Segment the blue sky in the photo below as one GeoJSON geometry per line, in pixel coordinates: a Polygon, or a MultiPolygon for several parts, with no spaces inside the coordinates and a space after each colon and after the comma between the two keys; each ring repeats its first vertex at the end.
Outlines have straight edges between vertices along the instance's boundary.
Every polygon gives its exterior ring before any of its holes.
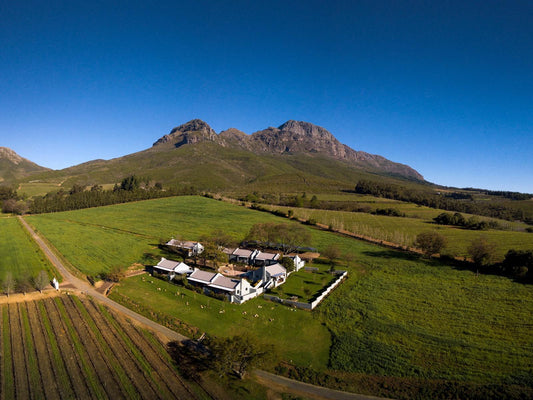
{"type": "Polygon", "coordinates": [[[199,117],[219,132],[232,126],[249,133],[293,119],[308,121],[324,127],[349,147],[380,155],[416,168],[427,180],[444,185],[533,192],[533,2],[529,1],[190,1],[20,1],[0,0],[0,144],[43,166],[59,169],[97,158],[109,159],[145,149],[177,125],[199,117]]]}

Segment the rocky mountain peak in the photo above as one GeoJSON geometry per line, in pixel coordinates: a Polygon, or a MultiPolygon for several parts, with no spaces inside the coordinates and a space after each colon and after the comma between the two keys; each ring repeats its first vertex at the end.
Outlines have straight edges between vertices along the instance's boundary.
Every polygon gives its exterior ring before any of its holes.
{"type": "Polygon", "coordinates": [[[287,131],[295,133],[301,136],[320,138],[326,138],[330,139],[334,138],[330,132],[325,129],[321,127],[308,122],[301,121],[289,120],[277,128],[282,131],[287,131]]]}
{"type": "Polygon", "coordinates": [[[212,141],[216,140],[216,132],[205,122],[199,119],[194,119],[177,127],[173,128],[169,134],[164,136],[155,142],[154,146],[167,143],[173,143],[177,148],[185,144],[208,140],[212,141]]]}
{"type": "Polygon", "coordinates": [[[14,151],[9,148],[5,147],[0,147],[0,159],[4,159],[9,161],[14,164],[17,165],[23,161],[25,160],[14,151]]]}
{"type": "Polygon", "coordinates": [[[204,133],[208,135],[213,135],[217,133],[206,123],[202,120],[198,119],[193,119],[193,120],[172,129],[170,133],[172,134],[178,131],[182,133],[193,132],[200,132],[204,133]]]}

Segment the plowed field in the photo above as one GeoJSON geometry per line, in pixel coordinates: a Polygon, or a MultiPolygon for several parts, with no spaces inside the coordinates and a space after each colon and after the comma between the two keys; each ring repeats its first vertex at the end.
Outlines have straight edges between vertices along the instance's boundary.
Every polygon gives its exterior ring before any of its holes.
{"type": "Polygon", "coordinates": [[[38,301],[4,305],[0,306],[0,399],[149,399],[181,399],[210,398],[208,393],[198,394],[198,385],[183,380],[172,365],[167,354],[156,338],[90,299],[83,297],[62,296],[38,301]]]}

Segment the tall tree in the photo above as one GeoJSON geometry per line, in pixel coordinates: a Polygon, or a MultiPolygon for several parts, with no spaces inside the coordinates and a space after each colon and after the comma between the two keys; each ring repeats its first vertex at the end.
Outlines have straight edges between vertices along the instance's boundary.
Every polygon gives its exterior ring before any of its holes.
{"type": "Polygon", "coordinates": [[[34,280],[35,288],[41,292],[42,294],[42,290],[49,284],[49,278],[47,273],[43,270],[42,270],[38,273],[37,277],[34,280]]]}
{"type": "Polygon", "coordinates": [[[494,243],[490,242],[486,236],[480,236],[471,242],[467,250],[474,263],[476,267],[476,273],[478,274],[480,268],[488,266],[493,260],[495,252],[496,246],[494,243]]]}
{"type": "Polygon", "coordinates": [[[427,257],[429,257],[433,254],[439,253],[446,245],[446,238],[437,232],[435,231],[427,231],[421,233],[417,235],[414,245],[422,250],[427,257]]]}
{"type": "Polygon", "coordinates": [[[233,373],[242,379],[251,368],[256,367],[273,355],[274,351],[273,346],[259,342],[257,338],[247,333],[243,333],[229,338],[223,338],[209,337],[207,345],[211,352],[212,356],[211,360],[213,368],[222,376],[233,373]]]}

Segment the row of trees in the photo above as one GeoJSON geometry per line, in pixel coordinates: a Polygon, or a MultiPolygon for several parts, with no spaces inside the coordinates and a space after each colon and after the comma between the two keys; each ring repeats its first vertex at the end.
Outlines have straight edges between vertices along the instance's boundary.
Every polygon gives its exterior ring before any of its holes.
{"type": "Polygon", "coordinates": [[[6,272],[5,276],[1,283],[1,286],[4,293],[9,297],[10,294],[17,292],[22,293],[26,293],[34,289],[42,292],[43,289],[50,284],[49,276],[46,271],[42,270],[34,277],[19,277],[15,279],[11,271],[6,272]]]}
{"type": "MultiPolygon", "coordinates": [[[[506,254],[503,263],[495,263],[496,244],[490,241],[487,237],[482,235],[472,240],[467,249],[467,253],[472,260],[477,274],[481,271],[496,273],[529,281],[533,281],[533,250],[524,251],[511,249],[506,254]]],[[[423,251],[425,255],[429,257],[434,254],[441,253],[443,249],[447,246],[447,239],[442,235],[435,231],[426,231],[417,235],[414,245],[423,251]]]]}
{"type": "Polygon", "coordinates": [[[466,219],[461,213],[457,212],[453,214],[451,213],[442,213],[437,216],[433,220],[436,224],[445,225],[449,225],[461,227],[471,230],[501,229],[503,228],[498,222],[494,221],[487,221],[481,220],[476,216],[472,216],[466,219]]]}
{"type": "Polygon", "coordinates": [[[86,185],[74,184],[69,191],[63,189],[43,196],[38,196],[26,201],[21,200],[16,197],[16,192],[11,191],[4,193],[4,197],[11,197],[3,200],[2,212],[9,213],[24,214],[28,212],[34,214],[64,211],[95,207],[128,202],[180,195],[198,194],[197,189],[191,186],[178,186],[164,189],[160,182],[152,183],[147,179],[133,175],[125,178],[111,190],[104,190],[102,186],[98,185],[91,186],[87,189],[86,185]]]}
{"type": "Polygon", "coordinates": [[[434,208],[480,215],[513,221],[518,220],[533,224],[533,213],[529,210],[510,206],[509,203],[492,201],[490,202],[474,201],[471,195],[467,195],[468,199],[456,199],[453,195],[436,193],[430,189],[426,191],[398,185],[366,180],[360,180],[355,187],[355,192],[361,194],[369,194],[375,196],[409,202],[434,208]]]}

